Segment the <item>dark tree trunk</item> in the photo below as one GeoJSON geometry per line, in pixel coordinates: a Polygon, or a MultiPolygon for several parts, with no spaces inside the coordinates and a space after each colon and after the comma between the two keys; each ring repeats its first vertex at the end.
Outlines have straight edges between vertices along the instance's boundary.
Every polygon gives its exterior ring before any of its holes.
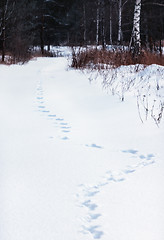
{"type": "Polygon", "coordinates": [[[2,62],[6,61],[5,60],[5,29],[3,29],[2,34],[2,62]]]}
{"type": "Polygon", "coordinates": [[[5,41],[6,35],[5,37],[6,33],[5,31],[6,31],[5,27],[6,28],[5,20],[7,7],[7,2],[6,5],[5,3],[3,7],[2,18],[2,62],[6,61],[5,60],[5,41]]]}

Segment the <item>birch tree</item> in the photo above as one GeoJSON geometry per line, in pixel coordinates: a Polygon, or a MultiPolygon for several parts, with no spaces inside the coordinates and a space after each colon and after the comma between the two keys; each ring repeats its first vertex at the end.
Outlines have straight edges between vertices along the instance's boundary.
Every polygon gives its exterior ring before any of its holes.
{"type": "Polygon", "coordinates": [[[121,44],[123,39],[122,28],[122,12],[125,5],[128,1],[129,0],[124,1],[120,0],[118,0],[118,39],[117,40],[118,44],[121,44]]]}
{"type": "Polygon", "coordinates": [[[133,28],[131,38],[130,44],[129,46],[130,50],[132,50],[134,54],[134,55],[138,55],[140,52],[141,45],[140,28],[140,24],[141,8],[142,0],[136,0],[135,3],[134,13],[133,24],[133,28]]]}
{"type": "Polygon", "coordinates": [[[104,0],[101,0],[101,18],[102,32],[102,46],[104,49],[106,44],[105,33],[105,4],[104,0]]]}
{"type": "Polygon", "coordinates": [[[96,21],[96,44],[98,47],[99,41],[99,32],[100,18],[100,0],[97,0],[97,6],[96,21]]]}
{"type": "Polygon", "coordinates": [[[112,35],[112,1],[110,1],[109,4],[110,4],[109,9],[110,13],[109,24],[109,39],[111,46],[113,42],[112,35]]]}
{"type": "Polygon", "coordinates": [[[118,17],[118,44],[120,44],[122,39],[122,0],[119,0],[118,3],[118,14],[119,12],[118,17]]]}

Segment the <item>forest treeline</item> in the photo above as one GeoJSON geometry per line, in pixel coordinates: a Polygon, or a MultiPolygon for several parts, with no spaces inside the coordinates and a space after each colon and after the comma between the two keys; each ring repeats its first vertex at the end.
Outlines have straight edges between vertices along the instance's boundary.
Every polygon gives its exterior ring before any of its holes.
{"type": "Polygon", "coordinates": [[[42,54],[44,55],[44,46],[48,46],[46,50],[49,50],[50,45],[78,45],[82,46],[91,44],[104,46],[109,45],[120,45],[129,46],[132,42],[132,35],[135,31],[134,20],[134,14],[137,8],[134,7],[140,4],[140,17],[135,19],[137,24],[140,24],[140,38],[139,40],[142,47],[152,50],[161,50],[164,38],[164,0],[78,0],[0,0],[0,51],[3,62],[5,58],[5,55],[11,53],[16,59],[26,58],[34,46],[39,46],[42,54]]]}

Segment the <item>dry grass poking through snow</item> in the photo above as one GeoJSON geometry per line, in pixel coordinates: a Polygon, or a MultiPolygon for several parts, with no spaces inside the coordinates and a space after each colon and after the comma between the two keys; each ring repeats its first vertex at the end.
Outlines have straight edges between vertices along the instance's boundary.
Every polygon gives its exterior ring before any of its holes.
{"type": "Polygon", "coordinates": [[[116,68],[122,65],[128,65],[141,64],[146,66],[148,65],[155,64],[164,66],[164,55],[162,55],[148,51],[142,50],[140,55],[139,56],[134,58],[133,54],[131,52],[119,49],[117,50],[108,50],[98,49],[94,48],[92,49],[88,48],[90,49],[73,49],[72,56],[72,67],[77,68],[87,68],[85,67],[100,69],[109,69],[107,68],[112,67],[116,68]]]}
{"type": "Polygon", "coordinates": [[[164,68],[161,66],[164,66],[164,55],[160,56],[160,54],[150,52],[142,51],[140,55],[136,58],[134,58],[131,52],[120,50],[113,50],[91,49],[85,49],[80,48],[78,49],[73,49],[72,60],[72,67],[83,70],[87,70],[90,80],[96,80],[98,77],[102,84],[103,88],[109,92],[119,97],[123,102],[127,95],[132,95],[136,97],[138,110],[141,121],[143,122],[150,117],[154,120],[157,126],[160,124],[164,110],[164,97],[163,93],[164,85],[164,68]]]}

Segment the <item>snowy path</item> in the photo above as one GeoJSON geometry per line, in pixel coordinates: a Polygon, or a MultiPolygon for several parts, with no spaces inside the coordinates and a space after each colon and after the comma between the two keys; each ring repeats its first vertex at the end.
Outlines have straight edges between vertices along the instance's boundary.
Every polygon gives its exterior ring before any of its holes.
{"type": "Polygon", "coordinates": [[[67,70],[67,62],[65,58],[52,59],[46,58],[31,62],[23,66],[0,66],[1,77],[0,102],[1,117],[0,122],[1,130],[0,139],[1,147],[0,152],[1,174],[0,197],[1,226],[0,233],[2,240],[41,240],[62,239],[83,240],[87,239],[118,240],[156,240],[163,240],[164,234],[163,226],[164,216],[164,190],[163,186],[164,180],[163,145],[164,127],[162,121],[160,130],[150,121],[143,125],[139,119],[135,99],[131,97],[122,103],[115,97],[107,95],[102,89],[98,82],[91,84],[85,76],[73,70],[67,70]]]}

